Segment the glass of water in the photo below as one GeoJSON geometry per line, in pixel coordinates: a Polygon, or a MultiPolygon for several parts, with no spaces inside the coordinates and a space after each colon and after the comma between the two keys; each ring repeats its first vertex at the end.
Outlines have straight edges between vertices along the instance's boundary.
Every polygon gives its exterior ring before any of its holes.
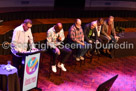
{"type": "Polygon", "coordinates": [[[7,65],[11,65],[11,61],[7,61],[7,65]]]}

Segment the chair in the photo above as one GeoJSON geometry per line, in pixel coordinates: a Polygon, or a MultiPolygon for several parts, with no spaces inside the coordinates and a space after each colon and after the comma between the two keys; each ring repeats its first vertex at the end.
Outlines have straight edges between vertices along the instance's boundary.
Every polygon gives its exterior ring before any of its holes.
{"type": "MultiPolygon", "coordinates": [[[[45,54],[46,54],[50,57],[49,68],[49,73],[48,77],[50,78],[52,71],[52,67],[51,69],[52,65],[52,62],[53,58],[52,60],[53,56],[52,53],[48,50],[44,50],[44,52],[40,55],[42,56],[41,59],[41,63],[43,63],[44,55],[45,54]]],[[[59,76],[61,76],[61,69],[59,68],[58,67],[59,71],[59,76]]],[[[47,47],[47,41],[48,40],[45,40],[44,44],[45,42],[47,47]]],[[[47,49],[48,48],[46,48],[46,49],[47,49]]]]}
{"type": "MultiPolygon", "coordinates": [[[[77,62],[80,62],[80,68],[82,65],[82,60],[78,61],[75,60],[75,55],[77,52],[77,50],[75,49],[69,48],[72,50],[72,54],[70,55],[72,55],[72,59],[74,59],[75,63],[75,69],[77,65],[77,62]]],[[[64,44],[69,43],[70,44],[68,40],[68,36],[67,36],[64,41],[64,44]]],[[[84,63],[85,65],[85,61],[84,59],[84,63]]]]}
{"type": "MultiPolygon", "coordinates": [[[[89,54],[90,53],[93,55],[90,57],[85,56],[88,58],[90,58],[90,63],[91,63],[93,58],[95,54],[95,50],[97,53],[97,50],[100,50],[95,48],[97,47],[93,47],[93,50],[88,50],[88,51],[85,55],[89,54]],[[93,51],[92,53],[90,52],[93,51]]],[[[98,58],[99,61],[100,54],[96,54],[96,55],[98,58]]]]}

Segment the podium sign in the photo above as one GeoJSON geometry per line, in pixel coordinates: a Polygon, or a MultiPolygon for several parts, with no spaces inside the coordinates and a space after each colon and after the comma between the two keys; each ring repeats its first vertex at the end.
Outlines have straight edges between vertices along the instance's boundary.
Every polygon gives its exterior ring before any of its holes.
{"type": "Polygon", "coordinates": [[[37,87],[38,72],[39,70],[40,57],[40,53],[36,53],[36,54],[29,55],[25,57],[24,75],[23,84],[23,90],[21,91],[26,91],[31,89],[37,87]]]}

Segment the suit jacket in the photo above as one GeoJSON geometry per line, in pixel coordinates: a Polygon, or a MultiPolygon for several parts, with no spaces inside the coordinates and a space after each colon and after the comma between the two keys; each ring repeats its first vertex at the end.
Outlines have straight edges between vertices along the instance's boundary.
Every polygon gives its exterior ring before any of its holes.
{"type": "Polygon", "coordinates": [[[89,42],[89,39],[90,41],[93,37],[96,41],[98,38],[96,29],[95,27],[92,31],[92,35],[89,37],[88,38],[89,32],[91,29],[90,30],[91,23],[87,24],[86,24],[84,28],[84,31],[85,41],[89,42]],[[95,36],[93,36],[94,33],[95,36]]]}
{"type": "MultiPolygon", "coordinates": [[[[104,21],[104,22],[102,30],[102,34],[106,36],[108,36],[108,20],[104,21]]],[[[114,26],[114,21],[113,24],[112,23],[111,27],[112,28],[111,33],[114,37],[116,34],[114,26]]]]}

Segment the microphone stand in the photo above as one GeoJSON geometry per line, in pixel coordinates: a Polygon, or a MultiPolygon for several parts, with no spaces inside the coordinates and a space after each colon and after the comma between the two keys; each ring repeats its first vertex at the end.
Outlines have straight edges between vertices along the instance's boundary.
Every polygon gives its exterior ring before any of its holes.
{"type": "Polygon", "coordinates": [[[30,37],[28,35],[29,42],[30,52],[31,54],[32,48],[31,46],[30,48],[30,37]]]}

